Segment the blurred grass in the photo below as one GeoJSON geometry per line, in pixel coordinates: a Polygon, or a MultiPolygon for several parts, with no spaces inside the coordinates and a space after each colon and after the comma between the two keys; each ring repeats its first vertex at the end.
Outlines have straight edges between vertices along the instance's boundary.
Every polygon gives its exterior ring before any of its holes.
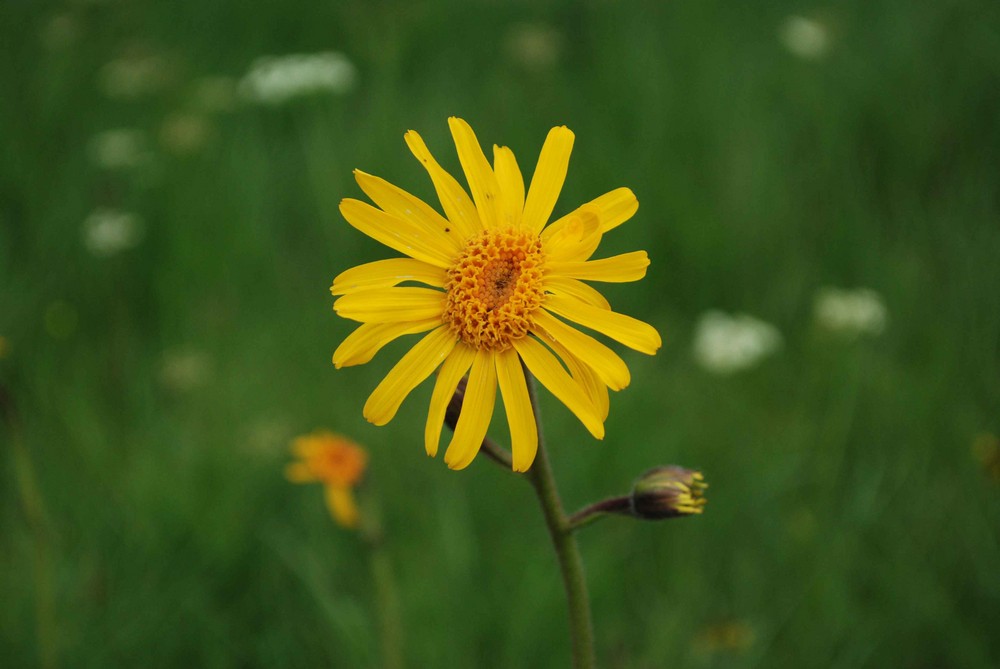
{"type": "Polygon", "coordinates": [[[339,199],[360,196],[350,170],[361,167],[434,202],[433,191],[401,140],[405,129],[418,129],[445,166],[457,170],[444,119],[453,114],[469,119],[483,142],[511,145],[528,174],[547,128],[565,122],[578,137],[559,213],[619,185],[630,185],[642,203],[636,218],[604,241],[605,255],[645,247],[654,261],[644,283],[605,290],[616,308],[658,325],[666,344],[655,359],[626,352],[634,383],[613,399],[605,443],[595,443],[550,396],[542,403],[556,471],[569,507],[624,490],[643,468],[670,462],[703,468],[712,486],[705,516],[665,525],[607,522],[582,533],[602,664],[615,667],[881,666],[990,667],[1000,663],[1000,489],[982,473],[968,449],[976,433],[1000,430],[1000,11],[992,2],[837,3],[817,14],[831,29],[831,50],[821,61],[798,60],[775,37],[785,16],[806,11],[795,3],[545,3],[467,7],[458,3],[108,2],[0,4],[0,140],[0,334],[9,344],[0,379],[16,404],[45,512],[40,529],[32,526],[20,493],[10,428],[0,432],[0,657],[6,667],[43,662],[36,638],[35,548],[46,549],[55,593],[56,654],[64,666],[378,666],[366,555],[354,536],[332,527],[317,491],[288,485],[281,476],[287,437],[324,425],[351,435],[372,449],[372,492],[378,494],[398,571],[410,666],[565,666],[569,659],[562,593],[543,525],[527,486],[482,460],[460,475],[425,457],[414,433],[431,391],[420,387],[390,426],[375,429],[360,417],[364,399],[403,348],[396,344],[367,366],[335,372],[328,356],[351,327],[331,314],[328,284],[342,268],[386,253],[339,218],[339,199]],[[172,155],[158,140],[164,119],[191,110],[194,81],[212,75],[241,76],[259,54],[343,50],[360,68],[355,92],[209,116],[211,140],[195,155],[172,155]],[[732,378],[711,377],[690,359],[690,325],[709,307],[753,313],[781,327],[786,351],[754,370],[732,378]],[[815,330],[809,317],[814,289],[826,284],[875,288],[889,305],[890,327],[879,339],[845,342],[815,330]],[[173,75],[163,90],[136,100],[108,99],[98,85],[103,64],[135,48],[166,57],[173,75]],[[108,259],[91,256],[81,242],[81,222],[98,205],[135,210],[146,222],[139,247],[108,259]],[[92,165],[87,148],[95,133],[120,126],[148,132],[153,160],[136,171],[111,171],[92,165]],[[526,21],[555,30],[562,50],[552,67],[526,68],[510,50],[510,34],[526,21]],[[205,382],[183,390],[164,384],[163,366],[193,356],[205,382]],[[751,630],[744,644],[704,642],[733,620],[751,630]],[[56,17],[68,17],[73,36],[55,46],[46,38],[56,17]]]}

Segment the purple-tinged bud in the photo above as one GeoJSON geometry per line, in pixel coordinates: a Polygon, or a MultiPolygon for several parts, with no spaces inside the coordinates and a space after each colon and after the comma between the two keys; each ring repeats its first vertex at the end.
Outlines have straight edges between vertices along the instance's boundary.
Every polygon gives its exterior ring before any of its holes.
{"type": "Polygon", "coordinates": [[[445,423],[454,431],[457,425],[461,412],[464,401],[464,397],[468,380],[467,375],[459,381],[454,394],[450,400],[445,413],[445,423]]]}
{"type": "Polygon", "coordinates": [[[641,475],[634,485],[630,499],[632,515],[639,518],[652,520],[665,519],[702,513],[707,502],[703,495],[708,486],[700,472],[677,466],[664,466],[651,469],[641,475]]]}

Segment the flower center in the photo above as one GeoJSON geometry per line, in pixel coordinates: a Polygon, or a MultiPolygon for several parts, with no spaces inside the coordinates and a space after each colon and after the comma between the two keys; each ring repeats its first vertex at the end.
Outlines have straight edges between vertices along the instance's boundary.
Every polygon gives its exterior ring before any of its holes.
{"type": "Polygon", "coordinates": [[[477,349],[502,351],[510,347],[512,342],[525,336],[532,326],[531,315],[541,304],[543,298],[542,277],[543,254],[540,241],[536,235],[511,229],[485,231],[471,239],[448,272],[447,301],[443,319],[463,342],[477,349]]]}

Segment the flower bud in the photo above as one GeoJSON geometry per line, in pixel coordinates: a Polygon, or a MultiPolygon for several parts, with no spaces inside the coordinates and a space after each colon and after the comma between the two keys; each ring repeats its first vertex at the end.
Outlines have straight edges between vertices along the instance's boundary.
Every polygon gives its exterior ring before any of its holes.
{"type": "Polygon", "coordinates": [[[702,473],[677,466],[663,466],[647,470],[634,484],[630,500],[632,516],[652,520],[672,518],[702,513],[707,500],[702,495],[707,486],[702,473]]]}
{"type": "Polygon", "coordinates": [[[452,397],[446,409],[445,418],[445,423],[450,429],[455,430],[461,413],[464,402],[464,397],[468,380],[467,376],[460,380],[452,397]]]}

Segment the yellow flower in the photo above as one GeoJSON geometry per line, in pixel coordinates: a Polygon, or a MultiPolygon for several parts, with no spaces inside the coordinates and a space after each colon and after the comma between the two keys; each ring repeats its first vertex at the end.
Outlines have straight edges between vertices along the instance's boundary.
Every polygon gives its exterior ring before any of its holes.
{"type": "Polygon", "coordinates": [[[358,512],[352,489],[360,482],[367,464],[367,455],[363,449],[347,438],[324,431],[318,431],[312,434],[298,437],[293,441],[292,450],[299,460],[286,466],[286,477],[291,481],[297,483],[322,482],[325,487],[326,503],[333,518],[344,527],[353,528],[357,526],[358,512]]]}
{"type": "Polygon", "coordinates": [[[428,332],[393,368],[373,392],[364,407],[365,418],[379,426],[391,420],[407,395],[439,367],[424,433],[426,453],[435,456],[447,406],[461,378],[469,374],[462,411],[444,459],[451,469],[462,469],[471,463],[487,433],[499,385],[510,428],[514,471],[527,471],[537,452],[537,430],[522,365],[575,414],[595,438],[602,439],[609,405],[607,389],[620,390],[630,383],[630,373],[622,359],[609,348],[565,321],[592,329],[643,353],[654,354],[662,342],[652,326],[612,310],[604,296],[583,281],[628,282],[642,279],[650,260],[644,250],[590,261],[603,235],[630,218],[639,206],[630,189],[616,188],[547,225],[566,176],[574,135],[567,127],[554,127],[546,138],[528,192],[511,149],[495,146],[492,167],[468,123],[453,116],[448,123],[473,197],[434,160],[420,136],[412,130],[404,135],[407,145],[429,174],[444,210],[444,217],[421,200],[379,178],[356,170],[357,183],[379,208],[353,199],[342,200],[339,210],[353,227],[408,257],[376,261],[346,270],[333,281],[334,309],[342,317],[363,323],[336,350],[332,359],[337,368],[366,363],[387,343],[403,335],[428,332]],[[399,286],[410,281],[424,286],[399,286]]]}

